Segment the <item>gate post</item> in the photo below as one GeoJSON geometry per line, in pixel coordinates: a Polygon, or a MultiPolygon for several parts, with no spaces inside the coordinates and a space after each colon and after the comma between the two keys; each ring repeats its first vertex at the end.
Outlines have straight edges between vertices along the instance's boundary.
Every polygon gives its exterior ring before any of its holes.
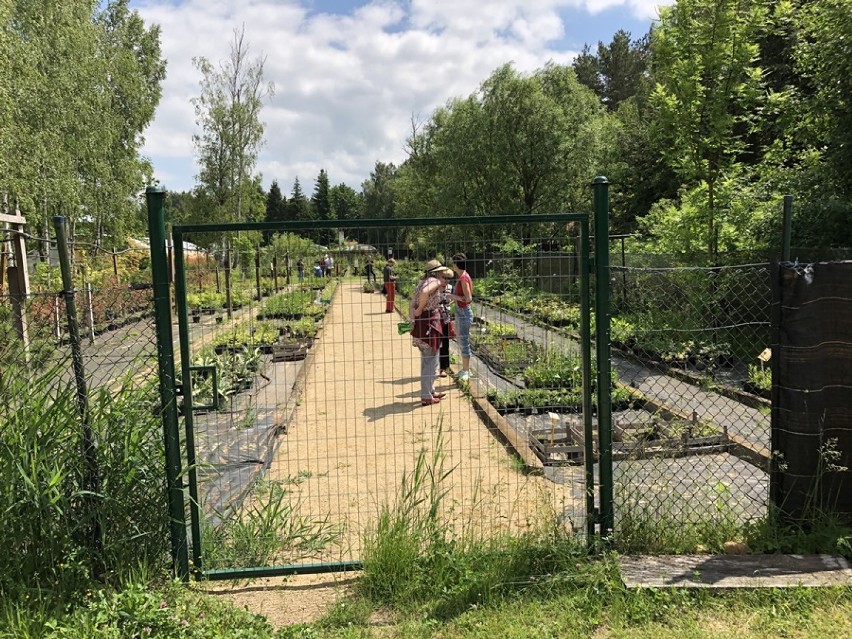
{"type": "Polygon", "coordinates": [[[174,354],[171,326],[171,310],[164,213],[165,190],[161,187],[150,186],[146,189],[155,317],[156,322],[159,383],[166,463],[166,473],[173,566],[179,577],[186,580],[189,573],[183,486],[181,478],[181,461],[177,411],[174,354]]]}
{"type": "Polygon", "coordinates": [[[595,338],[598,370],[597,383],[597,408],[599,439],[600,534],[604,537],[611,534],[614,529],[612,435],[611,376],[610,313],[609,212],[609,183],[606,177],[598,176],[593,179],[595,224],[595,279],[596,285],[595,306],[596,333],[595,338]]]}
{"type": "Polygon", "coordinates": [[[782,260],[786,262],[790,262],[791,252],[792,218],[793,195],[785,195],[783,199],[782,242],[782,260]]]}
{"type": "Polygon", "coordinates": [[[584,437],[584,453],[586,508],[586,525],[587,543],[591,548],[599,515],[595,507],[594,488],[595,484],[594,465],[594,447],[593,443],[594,433],[592,418],[592,409],[593,403],[592,392],[591,335],[590,281],[592,270],[590,263],[590,219],[581,222],[579,242],[581,301],[581,349],[583,386],[582,399],[584,437]]]}

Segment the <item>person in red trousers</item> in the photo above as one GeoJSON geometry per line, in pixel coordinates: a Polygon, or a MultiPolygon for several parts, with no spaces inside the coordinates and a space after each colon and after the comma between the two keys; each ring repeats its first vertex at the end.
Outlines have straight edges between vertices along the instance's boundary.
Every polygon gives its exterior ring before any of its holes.
{"type": "Polygon", "coordinates": [[[397,276],[393,271],[393,267],[396,263],[394,259],[389,258],[383,272],[383,281],[386,298],[386,306],[385,313],[391,313],[394,311],[395,294],[397,276]]]}

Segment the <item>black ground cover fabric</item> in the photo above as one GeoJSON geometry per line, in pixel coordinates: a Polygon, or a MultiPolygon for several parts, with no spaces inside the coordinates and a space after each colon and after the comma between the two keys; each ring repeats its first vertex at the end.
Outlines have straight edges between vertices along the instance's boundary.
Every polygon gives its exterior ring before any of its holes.
{"type": "Polygon", "coordinates": [[[775,462],[771,486],[772,499],[789,518],[810,519],[822,512],[836,512],[852,517],[852,366],[852,261],[808,264],[784,263],[774,264],[772,372],[773,376],[772,447],[775,462]]]}

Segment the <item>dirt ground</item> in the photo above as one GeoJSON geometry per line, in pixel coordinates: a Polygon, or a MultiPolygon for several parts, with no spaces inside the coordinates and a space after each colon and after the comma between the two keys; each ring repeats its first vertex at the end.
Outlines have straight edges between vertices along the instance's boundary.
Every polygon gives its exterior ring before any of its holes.
{"type": "MultiPolygon", "coordinates": [[[[448,393],[438,405],[423,407],[420,401],[420,357],[407,334],[397,334],[398,313],[384,313],[385,297],[362,292],[359,282],[343,281],[338,287],[318,339],[306,362],[298,406],[269,470],[268,478],[299,486],[294,496],[294,510],[311,522],[320,519],[343,530],[337,544],[305,560],[310,563],[360,559],[363,535],[371,528],[381,507],[396,502],[404,477],[411,478],[420,454],[436,474],[448,476],[439,486],[448,492],[442,501],[441,518],[452,535],[489,535],[499,531],[518,532],[556,520],[568,527],[581,506],[573,501],[570,486],[558,486],[544,477],[524,474],[508,449],[479,419],[470,401],[449,377],[437,379],[436,391],[448,393]]],[[[312,621],[323,615],[353,585],[353,573],[333,573],[235,582],[212,582],[203,588],[265,617],[276,626],[312,621]]]]}
{"type": "Polygon", "coordinates": [[[235,581],[215,582],[201,585],[197,588],[205,593],[217,595],[239,607],[265,617],[274,627],[282,627],[293,624],[314,622],[331,610],[336,601],[348,593],[357,577],[357,573],[347,572],[316,575],[300,575],[266,578],[249,581],[235,581]]]}

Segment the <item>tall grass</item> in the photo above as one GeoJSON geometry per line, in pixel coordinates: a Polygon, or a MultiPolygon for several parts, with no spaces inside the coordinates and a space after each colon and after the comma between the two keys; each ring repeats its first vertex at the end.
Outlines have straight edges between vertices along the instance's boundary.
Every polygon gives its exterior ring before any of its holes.
{"type": "Polygon", "coordinates": [[[82,425],[73,384],[63,380],[63,365],[36,373],[6,368],[0,389],[0,516],[0,599],[6,601],[70,601],[94,579],[110,580],[147,561],[164,568],[168,559],[168,536],[164,491],[164,469],[160,421],[151,410],[156,398],[150,386],[135,386],[128,381],[118,392],[103,390],[92,393],[89,399],[89,422],[95,438],[100,491],[91,495],[86,478],[87,467],[82,444],[82,425]],[[90,535],[96,522],[102,534],[102,544],[93,544],[90,535]]]}
{"type": "Polygon", "coordinates": [[[477,606],[492,604],[515,592],[538,587],[545,581],[544,577],[574,564],[587,554],[585,545],[570,536],[551,513],[545,513],[534,531],[517,536],[502,533],[491,536],[474,534],[477,528],[461,524],[454,528],[442,519],[453,471],[445,467],[444,441],[440,422],[431,450],[421,450],[412,471],[403,475],[396,501],[381,507],[376,527],[365,535],[363,547],[363,572],[358,583],[360,593],[373,602],[404,610],[420,609],[430,617],[446,619],[477,606]]]}
{"type": "Polygon", "coordinates": [[[324,549],[338,542],[342,534],[341,525],[329,522],[328,517],[314,518],[302,513],[303,499],[297,488],[306,476],[301,474],[293,478],[278,480],[261,479],[256,483],[253,494],[238,508],[231,512],[218,514],[219,523],[215,525],[206,521],[202,528],[202,546],[205,564],[210,567],[221,568],[252,567],[291,563],[316,556],[324,549]]]}

